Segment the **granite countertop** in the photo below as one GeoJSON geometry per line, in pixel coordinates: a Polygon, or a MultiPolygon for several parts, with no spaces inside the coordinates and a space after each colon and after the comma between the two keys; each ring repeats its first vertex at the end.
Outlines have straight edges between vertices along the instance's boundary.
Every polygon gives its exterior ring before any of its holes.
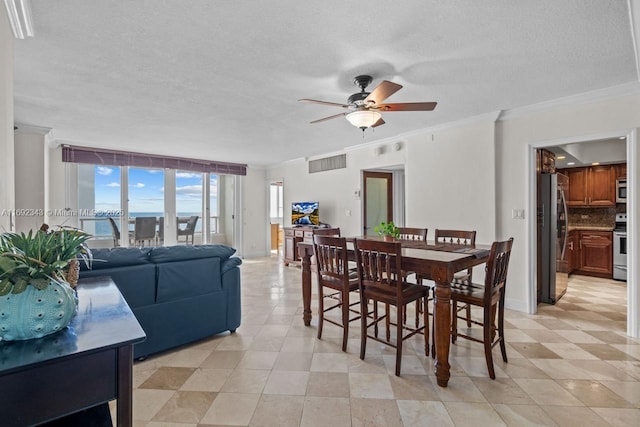
{"type": "Polygon", "coordinates": [[[579,231],[613,231],[614,227],[608,226],[585,225],[570,225],[569,224],[568,229],[569,232],[578,230],[579,231]]]}

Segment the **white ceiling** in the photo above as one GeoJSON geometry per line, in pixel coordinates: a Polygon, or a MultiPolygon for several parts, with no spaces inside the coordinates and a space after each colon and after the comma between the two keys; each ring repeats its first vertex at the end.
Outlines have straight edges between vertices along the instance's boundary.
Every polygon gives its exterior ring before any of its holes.
{"type": "Polygon", "coordinates": [[[347,147],[489,112],[518,107],[639,80],[627,0],[484,0],[448,1],[328,0],[311,2],[295,0],[157,0],[31,0],[36,37],[15,41],[15,122],[53,128],[56,140],[73,144],[263,165],[340,150],[347,147]],[[363,133],[342,118],[312,125],[307,122],[341,112],[340,108],[297,103],[301,97],[343,103],[350,94],[359,91],[351,82],[356,74],[370,74],[375,78],[370,90],[384,78],[404,85],[388,102],[438,101],[434,112],[384,112],[385,125],[363,133]]]}

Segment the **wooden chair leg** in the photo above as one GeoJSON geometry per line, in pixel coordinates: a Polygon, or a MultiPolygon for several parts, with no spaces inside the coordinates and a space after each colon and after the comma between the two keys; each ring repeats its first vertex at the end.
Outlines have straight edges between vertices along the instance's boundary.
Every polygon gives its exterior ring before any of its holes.
{"type": "MultiPolygon", "coordinates": [[[[425,356],[429,355],[430,346],[429,339],[429,325],[428,302],[428,297],[424,297],[424,305],[423,316],[424,328],[423,332],[425,343],[425,356]]],[[[422,300],[417,300],[420,301],[422,300]]]]}
{"type": "Polygon", "coordinates": [[[457,300],[452,300],[451,303],[451,310],[452,312],[451,317],[452,321],[451,336],[451,343],[455,343],[457,339],[457,300]]]}
{"type": "Polygon", "coordinates": [[[342,313],[343,335],[342,351],[346,352],[348,338],[349,328],[349,290],[345,291],[343,290],[341,294],[342,304],[341,308],[342,313]]]}
{"type": "Polygon", "coordinates": [[[324,305],[323,286],[320,284],[318,284],[318,300],[319,304],[318,317],[318,329],[317,338],[321,340],[323,330],[324,314],[324,305]]]}
{"type": "Polygon", "coordinates": [[[483,329],[484,347],[486,362],[490,378],[495,380],[495,374],[493,361],[492,354],[492,338],[491,340],[492,330],[491,307],[485,307],[484,310],[483,329]]]}
{"type": "Polygon", "coordinates": [[[466,319],[467,327],[470,328],[472,327],[471,318],[471,308],[470,304],[467,304],[466,307],[466,319]]]}
{"type": "Polygon", "coordinates": [[[401,367],[401,363],[403,343],[403,338],[402,340],[403,332],[403,309],[397,306],[397,315],[399,318],[396,323],[396,358],[395,375],[400,377],[401,367]]]}
{"type": "MultiPolygon", "coordinates": [[[[368,316],[363,314],[368,312],[368,302],[361,294],[361,336],[360,355],[360,359],[364,360],[366,349],[367,330],[367,326],[368,316]]],[[[374,300],[374,318],[377,318],[377,313],[376,304],[374,300]]]]}
{"type": "MultiPolygon", "coordinates": [[[[387,342],[390,342],[390,308],[388,303],[385,303],[385,316],[386,314],[385,320],[386,334],[386,338],[387,342]]],[[[397,322],[401,324],[401,319],[397,319],[397,322]]],[[[400,310],[398,310],[398,313],[400,313],[400,310]]]]}
{"type": "Polygon", "coordinates": [[[498,332],[500,340],[500,347],[502,355],[503,360],[506,364],[508,361],[506,351],[506,345],[504,337],[504,292],[502,292],[500,303],[500,306],[498,310],[498,332]]]}

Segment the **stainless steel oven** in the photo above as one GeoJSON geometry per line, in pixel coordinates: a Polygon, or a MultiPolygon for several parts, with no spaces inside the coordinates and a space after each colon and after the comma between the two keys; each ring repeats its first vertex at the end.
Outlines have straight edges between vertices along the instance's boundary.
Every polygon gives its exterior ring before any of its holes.
{"type": "Polygon", "coordinates": [[[627,214],[620,213],[616,215],[616,226],[613,232],[613,278],[619,280],[627,280],[627,234],[626,230],[627,214]]]}
{"type": "Polygon", "coordinates": [[[618,179],[620,180],[616,180],[616,202],[619,203],[626,203],[627,195],[627,180],[625,179],[618,179]]]}

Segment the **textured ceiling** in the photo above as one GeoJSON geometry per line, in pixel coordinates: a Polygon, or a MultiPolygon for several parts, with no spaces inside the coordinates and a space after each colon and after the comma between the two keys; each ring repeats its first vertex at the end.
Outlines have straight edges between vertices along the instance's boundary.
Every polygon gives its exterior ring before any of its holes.
{"type": "Polygon", "coordinates": [[[335,151],[346,147],[497,110],[507,109],[638,80],[627,2],[619,0],[488,0],[446,1],[330,0],[311,2],[295,0],[165,0],[161,1],[99,0],[31,0],[36,37],[15,42],[15,122],[53,128],[57,140],[76,144],[263,165],[335,151]],[[342,118],[312,125],[308,122],[343,111],[335,107],[297,103],[303,97],[342,103],[358,89],[351,82],[356,74],[372,74],[374,86],[384,78],[404,85],[388,102],[438,101],[434,112],[385,112],[385,125],[363,133],[342,118]]]}

